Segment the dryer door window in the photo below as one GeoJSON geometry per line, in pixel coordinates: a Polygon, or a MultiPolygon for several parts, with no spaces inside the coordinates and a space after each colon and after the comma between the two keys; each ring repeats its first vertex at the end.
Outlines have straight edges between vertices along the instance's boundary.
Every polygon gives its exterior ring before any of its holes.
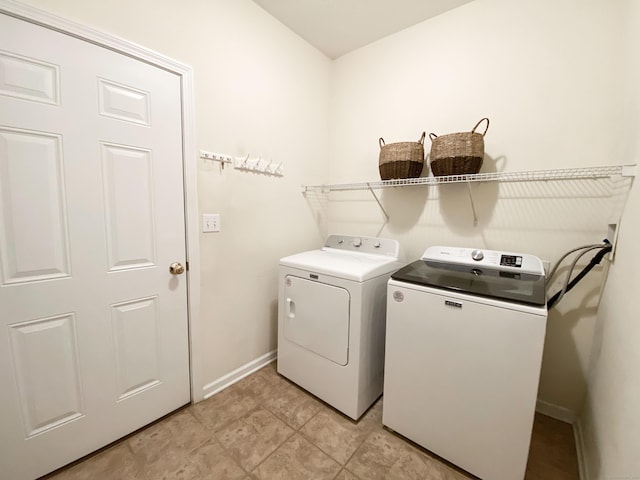
{"type": "Polygon", "coordinates": [[[350,314],[350,295],[347,289],[289,275],[285,278],[284,298],[285,302],[284,323],[284,336],[290,341],[338,364],[345,366],[348,362],[349,320],[350,314]]]}

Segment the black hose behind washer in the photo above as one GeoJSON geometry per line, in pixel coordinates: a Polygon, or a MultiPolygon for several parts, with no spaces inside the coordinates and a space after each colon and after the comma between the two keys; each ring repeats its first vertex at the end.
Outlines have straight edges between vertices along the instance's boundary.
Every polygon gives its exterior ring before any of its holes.
{"type": "MultiPolygon", "coordinates": [[[[590,262],[567,286],[565,293],[569,292],[573,288],[592,268],[600,263],[604,256],[612,250],[612,246],[610,245],[605,247],[604,247],[594,256],[590,262]]],[[[558,300],[563,292],[559,290],[547,303],[547,308],[551,309],[558,300]]]]}

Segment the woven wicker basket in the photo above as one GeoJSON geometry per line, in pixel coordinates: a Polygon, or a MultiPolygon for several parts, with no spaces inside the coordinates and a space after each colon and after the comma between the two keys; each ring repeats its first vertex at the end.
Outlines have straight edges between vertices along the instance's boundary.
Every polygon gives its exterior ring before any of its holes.
{"type": "Polygon", "coordinates": [[[427,132],[423,132],[418,142],[402,142],[385,145],[384,138],[379,139],[380,150],[379,159],[379,167],[380,175],[382,180],[409,178],[419,177],[422,172],[424,164],[424,140],[427,132]]]}
{"type": "Polygon", "coordinates": [[[438,176],[472,174],[478,173],[483,163],[484,151],[484,138],[489,126],[489,118],[482,118],[474,127],[471,132],[457,133],[439,136],[432,133],[429,136],[432,142],[430,154],[430,165],[434,176],[438,176]],[[483,121],[486,121],[486,128],[482,134],[475,131],[483,121]]]}

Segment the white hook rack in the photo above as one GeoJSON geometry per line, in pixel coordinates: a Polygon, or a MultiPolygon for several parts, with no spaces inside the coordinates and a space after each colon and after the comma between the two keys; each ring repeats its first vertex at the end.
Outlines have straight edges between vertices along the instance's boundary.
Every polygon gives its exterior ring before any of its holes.
{"type": "Polygon", "coordinates": [[[268,160],[261,157],[253,158],[248,155],[245,157],[236,157],[234,163],[234,168],[241,170],[250,171],[270,175],[279,176],[283,176],[283,163],[281,162],[276,164],[273,160],[268,160]]]}
{"type": "Polygon", "coordinates": [[[279,176],[284,176],[283,166],[283,162],[277,163],[270,159],[268,160],[261,157],[251,158],[249,154],[243,157],[236,157],[234,158],[230,155],[200,150],[200,158],[208,160],[220,162],[222,168],[224,168],[224,164],[231,163],[235,169],[255,172],[268,175],[279,176]]]}
{"type": "Polygon", "coordinates": [[[228,163],[232,163],[233,160],[231,156],[229,155],[217,153],[200,150],[200,158],[220,162],[221,164],[228,163]]]}

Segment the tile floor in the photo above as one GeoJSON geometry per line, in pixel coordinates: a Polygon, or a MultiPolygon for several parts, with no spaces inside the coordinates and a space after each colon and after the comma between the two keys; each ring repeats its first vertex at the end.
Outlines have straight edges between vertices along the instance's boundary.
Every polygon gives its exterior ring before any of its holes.
{"type": "MultiPolygon", "coordinates": [[[[382,398],[357,422],[352,421],[279,375],[272,363],[205,401],[187,407],[87,458],[44,478],[54,480],[268,480],[366,480],[383,479],[406,480],[461,480],[474,478],[382,427],[382,398]]],[[[569,425],[541,415],[536,415],[526,480],[575,480],[579,478],[572,431],[569,425]]]]}

